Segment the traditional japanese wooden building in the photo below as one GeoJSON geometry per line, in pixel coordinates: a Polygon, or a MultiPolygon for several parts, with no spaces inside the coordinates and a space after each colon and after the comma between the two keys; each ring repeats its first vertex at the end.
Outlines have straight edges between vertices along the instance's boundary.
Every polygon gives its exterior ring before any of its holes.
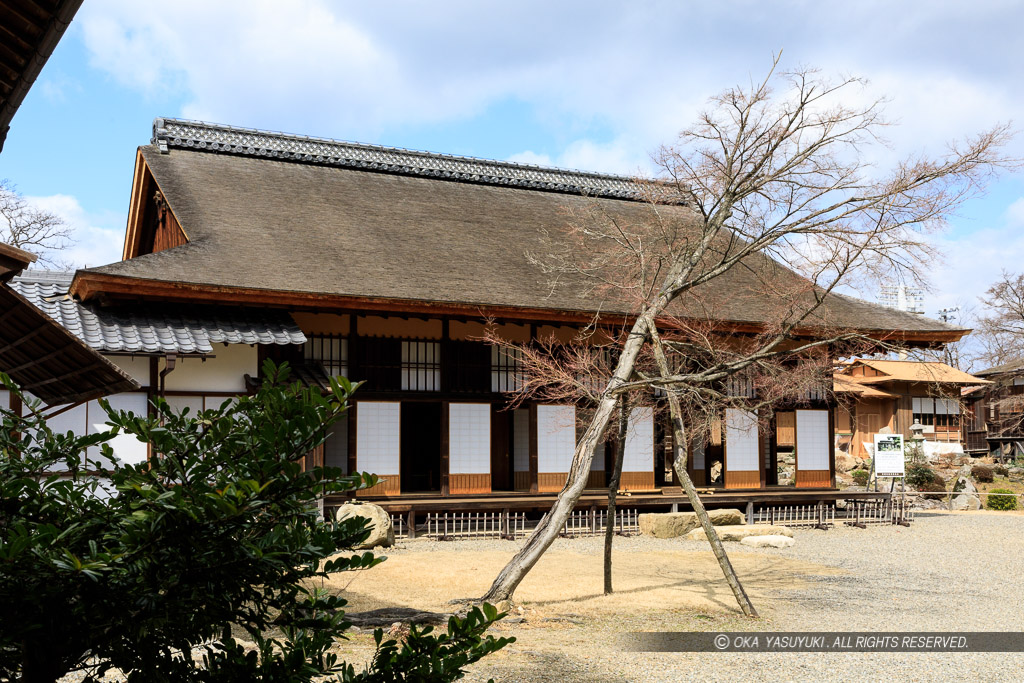
{"type": "MultiPolygon", "coordinates": [[[[158,118],[151,144],[138,148],[123,260],[45,283],[23,278],[21,288],[43,307],[67,309],[66,324],[142,384],[135,400],[141,410],[147,395],[161,390],[173,405],[201,406],[247,390],[265,357],[289,361],[309,383],[337,374],[364,381],[347,420],[332,431],[322,451],[323,461],[353,471],[372,471],[387,480],[363,495],[385,501],[395,511],[413,503],[453,509],[460,505],[544,505],[564,484],[576,441],[576,406],[532,403],[507,411],[507,397],[521,382],[520,360],[480,340],[487,320],[507,339],[524,342],[552,336],[567,343],[601,311],[600,324],[622,325],[630,311],[619,302],[589,296],[571,279],[556,287],[526,255],[544,248],[542,236],[566,230],[569,213],[597,203],[604,212],[631,221],[645,220],[651,209],[628,178],[372,146],[158,118]]],[[[723,415],[718,437],[691,455],[691,472],[698,484],[728,489],[721,497],[768,495],[777,483],[773,457],[777,438],[740,410],[723,415]],[[717,482],[710,476],[716,462],[723,471],[717,482]]],[[[933,346],[959,339],[966,330],[841,295],[831,295],[819,313],[819,322],[910,345],[933,346]]],[[[790,439],[799,453],[795,487],[824,497],[834,482],[832,406],[824,392],[793,408],[790,439]]],[[[661,425],[650,408],[633,410],[622,484],[634,494],[634,503],[675,501],[661,425]]],[[[737,267],[700,293],[700,312],[709,310],[735,334],[757,333],[765,322],[764,282],[737,267]]],[[[600,488],[606,481],[607,456],[595,458],[590,484],[600,488]]],[[[777,278],[804,283],[797,274],[772,263],[777,278]]],[[[659,212],[685,212],[684,206],[660,206],[659,212]]],[[[798,333],[810,339],[816,332],[810,326],[798,333]]]]}
{"type": "Polygon", "coordinates": [[[1013,361],[976,372],[975,375],[989,381],[987,385],[973,388],[961,397],[965,405],[965,418],[963,424],[963,437],[966,451],[975,456],[991,456],[1003,459],[1024,458],[1024,361],[1013,361]]]}
{"type": "Polygon", "coordinates": [[[835,391],[850,398],[836,407],[836,430],[841,439],[848,436],[851,454],[860,457],[871,457],[866,444],[871,444],[874,436],[884,430],[889,433],[900,434],[909,439],[912,435],[911,427],[916,424],[921,426],[926,448],[933,453],[943,447],[938,444],[949,444],[948,452],[962,451],[961,445],[963,416],[961,393],[964,388],[989,384],[986,380],[940,362],[905,361],[866,358],[855,360],[835,375],[835,391]]]}

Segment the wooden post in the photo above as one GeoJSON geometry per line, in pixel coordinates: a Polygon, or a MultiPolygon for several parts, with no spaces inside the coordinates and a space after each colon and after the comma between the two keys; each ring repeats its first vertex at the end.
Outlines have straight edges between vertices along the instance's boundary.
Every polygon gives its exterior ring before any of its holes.
{"type": "Polygon", "coordinates": [[[416,514],[415,509],[410,509],[407,515],[408,537],[410,539],[416,539],[416,514]]]}
{"type": "Polygon", "coordinates": [[[447,401],[442,401],[441,416],[441,452],[440,457],[441,475],[441,495],[446,497],[450,495],[450,465],[449,450],[450,446],[449,431],[449,417],[450,403],[447,401]]]}
{"type": "Polygon", "coordinates": [[[746,508],[746,522],[748,525],[753,523],[754,508],[753,501],[748,501],[746,508]]]}
{"type": "Polygon", "coordinates": [[[529,492],[536,495],[539,491],[538,476],[539,460],[539,448],[537,416],[537,403],[531,403],[529,407],[529,469],[530,485],[529,492]]]}
{"type": "Polygon", "coordinates": [[[357,421],[356,417],[358,408],[358,402],[351,402],[347,413],[348,425],[347,437],[348,447],[347,457],[348,467],[348,474],[353,476],[358,470],[357,445],[357,421]]]}
{"type": "MultiPolygon", "coordinates": [[[[149,384],[146,388],[147,400],[147,415],[151,418],[156,415],[156,409],[154,402],[156,395],[156,390],[159,380],[159,356],[150,356],[149,361],[149,384]]],[[[147,442],[147,462],[152,464],[156,454],[153,451],[152,442],[147,442]]]]}
{"type": "Polygon", "coordinates": [[[828,412],[829,456],[830,488],[836,488],[836,470],[835,447],[835,430],[834,407],[829,407],[828,412]]]}

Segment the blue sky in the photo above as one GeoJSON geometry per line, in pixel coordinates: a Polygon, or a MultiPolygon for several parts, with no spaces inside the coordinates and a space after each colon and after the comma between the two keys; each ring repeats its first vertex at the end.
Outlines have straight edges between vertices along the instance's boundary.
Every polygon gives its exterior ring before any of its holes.
{"type": "MultiPolygon", "coordinates": [[[[87,0],[15,118],[0,163],[0,172],[35,202],[65,216],[76,227],[78,241],[68,257],[78,264],[96,265],[119,258],[136,146],[148,142],[154,116],[181,116],[238,125],[443,152],[624,173],[649,170],[649,153],[689,123],[708,95],[765,72],[773,52],[784,49],[784,66],[814,65],[828,74],[855,74],[871,80],[864,97],[889,97],[886,111],[899,125],[889,130],[893,159],[920,151],[939,151],[944,142],[1020,116],[1024,102],[1024,59],[1015,34],[1024,23],[1024,8],[1020,2],[721,2],[434,2],[349,3],[320,0],[146,3],[135,0],[87,0]]],[[[928,264],[933,286],[928,312],[960,303],[970,305],[1001,269],[1024,270],[1024,178],[1004,176],[984,198],[970,202],[936,243],[946,254],[945,262],[928,264]]],[[[1024,158],[1024,139],[1016,140],[1012,152],[1024,158]]]]}

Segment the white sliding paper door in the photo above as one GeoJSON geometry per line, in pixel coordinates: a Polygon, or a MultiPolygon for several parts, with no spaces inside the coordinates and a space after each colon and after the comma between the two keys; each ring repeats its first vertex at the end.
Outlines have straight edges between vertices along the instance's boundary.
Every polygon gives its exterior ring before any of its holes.
{"type": "Polygon", "coordinates": [[[449,410],[449,488],[451,493],[485,493],[491,490],[490,472],[491,458],[491,405],[472,403],[450,403],[449,410]]]}
{"type": "Polygon", "coordinates": [[[652,407],[635,407],[630,412],[624,450],[621,487],[628,490],[646,490],[654,488],[654,413],[652,407]]]}
{"type": "Polygon", "coordinates": [[[400,454],[401,407],[399,402],[358,401],[356,405],[356,459],[358,471],[376,474],[387,479],[384,483],[370,491],[371,493],[397,495],[400,491],[400,454]]]}
{"type": "Polygon", "coordinates": [[[558,491],[564,486],[567,474],[571,465],[576,443],[575,406],[539,405],[536,410],[537,420],[538,460],[538,485],[540,491],[558,491]]]}
{"type": "Polygon", "coordinates": [[[828,410],[796,410],[796,486],[801,487],[827,487],[831,485],[830,458],[832,435],[830,428],[828,410]]]}
{"type": "Polygon", "coordinates": [[[760,446],[758,416],[755,412],[727,408],[725,418],[725,475],[724,479],[726,488],[760,488],[760,446]]]}

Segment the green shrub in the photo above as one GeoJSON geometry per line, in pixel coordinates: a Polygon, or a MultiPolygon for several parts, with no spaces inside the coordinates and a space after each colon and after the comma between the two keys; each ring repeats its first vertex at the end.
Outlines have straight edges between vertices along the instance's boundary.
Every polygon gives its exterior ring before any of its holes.
{"type": "Polygon", "coordinates": [[[857,469],[850,473],[853,480],[856,485],[862,486],[866,486],[868,481],[869,475],[869,471],[862,469],[857,469]]]}
{"type": "Polygon", "coordinates": [[[991,483],[994,479],[994,473],[992,468],[984,465],[977,465],[971,468],[971,475],[978,483],[991,483]]]}
{"type": "Polygon", "coordinates": [[[909,465],[906,470],[906,475],[905,480],[907,484],[919,488],[921,485],[930,483],[935,479],[936,473],[926,464],[921,464],[915,463],[909,465]]]}
{"type": "Polygon", "coordinates": [[[921,497],[927,499],[941,499],[945,498],[947,492],[945,482],[940,475],[936,473],[934,477],[931,481],[925,481],[914,487],[922,494],[921,497]]]}
{"type": "Polygon", "coordinates": [[[993,510],[1013,510],[1017,508],[1017,497],[1014,495],[992,495],[995,494],[1013,494],[1013,490],[1000,488],[998,489],[992,489],[987,497],[986,508],[993,510]]]}
{"type": "Polygon", "coordinates": [[[502,616],[489,607],[449,623],[448,634],[435,637],[417,629],[401,651],[377,634],[380,651],[369,669],[357,672],[331,652],[336,640],[346,638],[345,600],[321,588],[323,580],[342,571],[369,569],[384,559],[351,551],[369,536],[366,519],[355,517],[339,522],[319,517],[317,502],[323,494],[345,494],[378,482],[372,474],[347,475],[335,467],[302,468],[303,457],[325,441],[330,426],[344,416],[353,384],[333,378],[327,394],[288,381],[288,368],[267,362],[259,391],[194,415],[174,412],[158,398],[153,416],[116,412],[101,400],[111,429],[84,436],[53,431],[40,415],[40,403],[22,393],[0,372],[0,384],[30,408],[25,418],[0,410],[0,680],[53,681],[70,672],[86,673],[86,680],[101,680],[109,669],[120,669],[129,681],[278,682],[301,683],[340,674],[345,681],[456,680],[464,666],[512,641],[483,635],[489,625],[502,616]],[[150,444],[159,457],[137,464],[118,463],[108,442],[120,433],[150,444]],[[100,477],[84,474],[99,471],[115,495],[99,496],[100,477]],[[255,644],[255,652],[242,645],[239,636],[255,644]]]}
{"type": "Polygon", "coordinates": [[[996,476],[1007,477],[1009,473],[1008,469],[1006,466],[999,464],[992,466],[993,471],[996,476]]]}

